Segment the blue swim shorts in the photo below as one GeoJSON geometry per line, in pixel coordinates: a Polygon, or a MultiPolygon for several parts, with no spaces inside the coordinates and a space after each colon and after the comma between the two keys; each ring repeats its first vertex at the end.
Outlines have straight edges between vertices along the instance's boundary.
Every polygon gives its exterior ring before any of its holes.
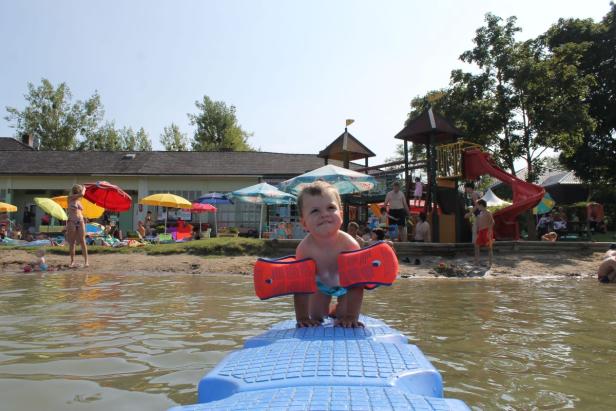
{"type": "Polygon", "coordinates": [[[321,282],[317,279],[316,282],[318,290],[324,294],[327,295],[334,297],[339,297],[343,296],[347,293],[347,289],[343,287],[338,286],[332,287],[330,287],[321,282]]]}

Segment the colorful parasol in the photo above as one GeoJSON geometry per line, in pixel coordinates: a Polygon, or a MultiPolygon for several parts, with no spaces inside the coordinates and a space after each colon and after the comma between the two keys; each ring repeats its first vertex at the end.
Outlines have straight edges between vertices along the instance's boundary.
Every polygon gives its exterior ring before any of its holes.
{"type": "Polygon", "coordinates": [[[56,219],[64,221],[68,220],[68,216],[59,204],[50,198],[43,198],[35,197],[34,200],[37,206],[41,208],[45,212],[56,219]]]}
{"type": "Polygon", "coordinates": [[[550,195],[547,191],[539,203],[532,210],[533,214],[537,215],[542,214],[544,214],[548,212],[553,208],[556,203],[550,195]]]}
{"type": "Polygon", "coordinates": [[[85,184],[85,192],[84,197],[93,203],[109,211],[118,212],[128,211],[132,206],[132,197],[117,186],[105,181],[97,181],[99,182],[85,184]]]}
{"type": "Polygon", "coordinates": [[[280,189],[287,192],[297,195],[304,186],[319,180],[327,182],[335,186],[341,195],[371,190],[377,184],[374,177],[369,175],[360,173],[352,170],[339,167],[329,164],[301,175],[280,183],[280,189]]]}
{"type": "MultiPolygon", "coordinates": [[[[104,213],[105,209],[95,204],[84,198],[81,201],[83,208],[82,212],[83,216],[89,219],[95,219],[100,217],[104,213]]],[[[56,202],[64,209],[68,209],[68,196],[58,196],[51,199],[56,202]]]]}
{"type": "Polygon", "coordinates": [[[0,202],[0,212],[15,212],[18,210],[17,207],[11,204],[0,202]]]}
{"type": "MultiPolygon", "coordinates": [[[[155,206],[159,206],[171,208],[179,208],[183,209],[192,207],[192,203],[186,199],[180,196],[175,195],[170,193],[158,193],[143,198],[139,200],[139,204],[155,206]]],[[[165,212],[165,232],[166,234],[167,214],[165,212]]]]}
{"type": "Polygon", "coordinates": [[[263,221],[263,208],[268,205],[285,204],[293,204],[297,202],[297,197],[291,194],[279,190],[275,187],[269,184],[264,182],[238,190],[232,192],[231,194],[233,198],[245,202],[261,205],[259,228],[259,238],[261,238],[263,221]]]}
{"type": "Polygon", "coordinates": [[[201,234],[202,231],[201,226],[201,213],[207,213],[211,212],[216,213],[217,209],[213,205],[209,204],[201,203],[195,203],[197,202],[193,203],[190,209],[187,209],[192,213],[198,213],[199,215],[199,233],[201,234]]]}

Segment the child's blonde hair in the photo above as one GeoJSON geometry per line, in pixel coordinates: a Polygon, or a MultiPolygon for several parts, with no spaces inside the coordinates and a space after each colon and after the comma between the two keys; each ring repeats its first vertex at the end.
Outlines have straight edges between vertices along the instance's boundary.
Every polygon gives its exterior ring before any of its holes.
{"type": "Polygon", "coordinates": [[[341,208],[341,200],[340,195],[337,189],[332,185],[326,182],[322,181],[317,181],[303,187],[298,196],[297,202],[299,211],[301,218],[303,215],[303,202],[305,196],[322,196],[325,192],[332,192],[336,202],[339,208],[341,208]]]}
{"type": "Polygon", "coordinates": [[[79,184],[75,184],[72,186],[71,193],[74,194],[78,194],[82,193],[83,189],[83,186],[79,184]]]}

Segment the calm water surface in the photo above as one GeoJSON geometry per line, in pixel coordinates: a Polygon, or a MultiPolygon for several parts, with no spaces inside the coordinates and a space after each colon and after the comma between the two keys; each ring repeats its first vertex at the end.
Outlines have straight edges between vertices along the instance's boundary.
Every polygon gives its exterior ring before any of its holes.
{"type": "MultiPolygon", "coordinates": [[[[261,302],[253,296],[251,278],[238,276],[144,275],[86,275],[70,272],[44,275],[2,274],[0,280],[0,410],[163,410],[175,404],[196,403],[196,382],[228,352],[241,347],[244,339],[262,332],[274,323],[293,316],[290,297],[261,302]]],[[[422,349],[444,377],[446,396],[462,399],[474,409],[537,410],[572,408],[588,410],[616,410],[616,286],[600,285],[593,280],[548,280],[544,281],[528,280],[400,280],[393,286],[367,295],[363,311],[401,330],[422,349]]]]}

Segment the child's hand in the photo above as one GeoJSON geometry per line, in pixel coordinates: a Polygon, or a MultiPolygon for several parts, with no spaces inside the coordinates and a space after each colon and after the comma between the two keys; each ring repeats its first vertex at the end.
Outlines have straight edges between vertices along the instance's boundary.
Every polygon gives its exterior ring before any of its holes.
{"type": "Polygon", "coordinates": [[[298,328],[311,327],[315,327],[321,325],[319,321],[308,318],[298,318],[297,320],[296,327],[298,328]]]}
{"type": "Polygon", "coordinates": [[[354,318],[344,317],[345,318],[340,318],[335,320],[335,326],[339,326],[345,328],[363,328],[365,327],[363,323],[359,322],[358,319],[354,318]]]}

